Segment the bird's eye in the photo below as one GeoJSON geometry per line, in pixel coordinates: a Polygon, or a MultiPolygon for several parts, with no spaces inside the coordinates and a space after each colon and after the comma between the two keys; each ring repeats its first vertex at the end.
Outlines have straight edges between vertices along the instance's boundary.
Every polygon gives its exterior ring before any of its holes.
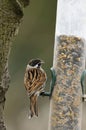
{"type": "Polygon", "coordinates": [[[41,65],[41,63],[39,63],[38,66],[39,68],[41,65]]]}
{"type": "Polygon", "coordinates": [[[42,63],[39,63],[35,65],[36,68],[40,68],[41,64],[42,63]]]}

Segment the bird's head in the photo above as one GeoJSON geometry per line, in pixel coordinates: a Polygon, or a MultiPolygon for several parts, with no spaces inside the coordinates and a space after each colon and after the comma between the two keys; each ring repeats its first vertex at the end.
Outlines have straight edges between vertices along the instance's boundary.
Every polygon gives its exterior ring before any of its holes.
{"type": "Polygon", "coordinates": [[[44,63],[42,60],[38,59],[32,59],[29,61],[29,65],[33,67],[40,68],[42,64],[43,63],[44,63]]]}

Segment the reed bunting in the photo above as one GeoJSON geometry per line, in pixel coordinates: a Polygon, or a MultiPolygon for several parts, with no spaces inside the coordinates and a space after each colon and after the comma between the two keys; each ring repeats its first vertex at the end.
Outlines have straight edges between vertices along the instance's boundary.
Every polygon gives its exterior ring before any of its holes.
{"type": "Polygon", "coordinates": [[[47,79],[46,73],[45,72],[42,68],[41,66],[43,62],[44,63],[42,60],[38,59],[33,59],[31,60],[30,60],[26,68],[26,70],[24,78],[24,84],[30,99],[30,112],[29,119],[33,117],[34,115],[38,117],[38,109],[37,100],[39,95],[43,92],[44,92],[44,89],[45,83],[47,79]]]}

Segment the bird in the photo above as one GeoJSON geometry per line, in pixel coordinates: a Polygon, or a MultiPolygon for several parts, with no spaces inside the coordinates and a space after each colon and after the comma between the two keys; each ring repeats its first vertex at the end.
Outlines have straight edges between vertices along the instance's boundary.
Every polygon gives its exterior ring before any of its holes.
{"type": "Polygon", "coordinates": [[[31,59],[27,65],[24,77],[24,85],[28,94],[30,101],[30,110],[29,119],[30,119],[34,116],[38,117],[38,106],[37,101],[39,96],[43,91],[44,93],[45,85],[45,84],[47,80],[47,75],[43,68],[42,69],[42,64],[44,63],[43,61],[37,58],[38,59],[31,59]]]}

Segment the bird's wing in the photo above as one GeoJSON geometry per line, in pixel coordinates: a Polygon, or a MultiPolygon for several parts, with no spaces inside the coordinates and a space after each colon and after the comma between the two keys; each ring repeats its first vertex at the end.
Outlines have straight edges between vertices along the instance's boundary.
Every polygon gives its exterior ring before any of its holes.
{"type": "Polygon", "coordinates": [[[35,93],[39,91],[39,92],[43,90],[43,86],[46,81],[46,73],[38,68],[32,68],[28,70],[27,76],[26,80],[27,78],[26,83],[26,85],[25,85],[29,95],[30,96],[35,93]]]}

